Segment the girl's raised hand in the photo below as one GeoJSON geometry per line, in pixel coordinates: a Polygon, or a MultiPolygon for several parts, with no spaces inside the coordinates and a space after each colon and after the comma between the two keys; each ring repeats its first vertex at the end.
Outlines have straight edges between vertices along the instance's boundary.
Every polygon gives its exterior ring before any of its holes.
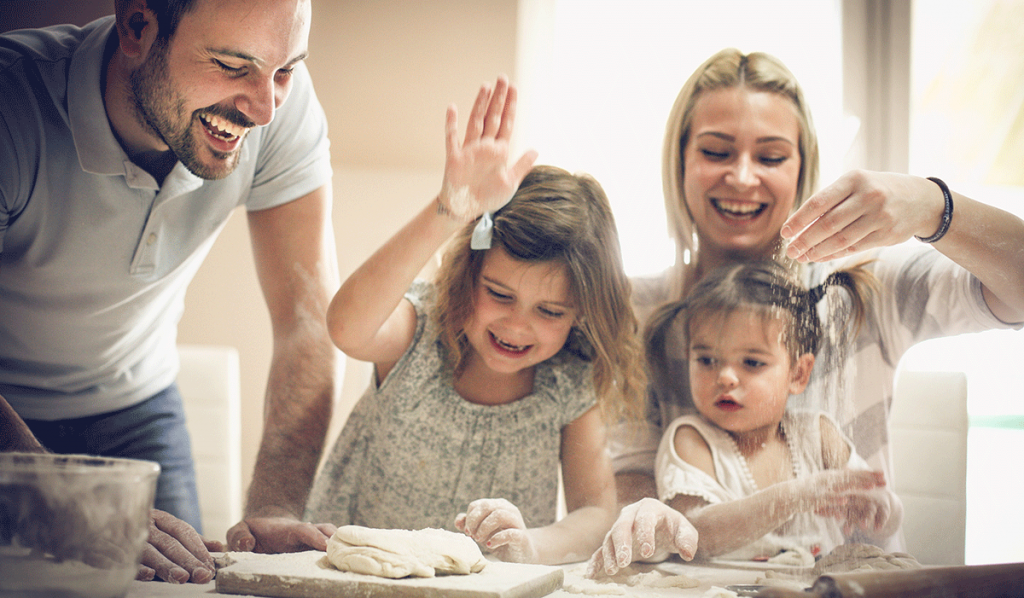
{"type": "Polygon", "coordinates": [[[504,76],[499,76],[492,91],[486,84],[479,91],[469,118],[464,141],[460,144],[458,138],[458,114],[454,104],[448,108],[446,122],[446,161],[443,186],[437,201],[456,219],[469,222],[486,212],[494,212],[509,201],[535,161],[538,154],[532,150],[525,152],[513,166],[509,167],[509,145],[515,118],[517,92],[504,76]]]}
{"type": "Polygon", "coordinates": [[[845,174],[832,184],[811,196],[782,226],[781,235],[790,241],[785,255],[802,262],[824,262],[869,249],[902,243],[914,235],[926,237],[936,233],[944,206],[943,194],[939,186],[927,179],[902,174],[861,171],[852,171],[845,174]]]}
{"type": "Polygon", "coordinates": [[[507,500],[499,499],[478,499],[469,504],[466,513],[460,513],[455,520],[456,527],[503,561],[523,563],[533,563],[538,561],[538,553],[528,533],[519,509],[507,500]]]}

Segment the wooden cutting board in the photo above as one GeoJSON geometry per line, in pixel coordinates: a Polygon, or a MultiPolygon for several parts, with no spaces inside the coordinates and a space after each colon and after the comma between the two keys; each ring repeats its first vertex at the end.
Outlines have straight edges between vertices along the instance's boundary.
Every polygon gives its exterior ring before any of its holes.
{"type": "Polygon", "coordinates": [[[227,560],[233,562],[218,570],[216,577],[216,589],[218,593],[289,598],[335,598],[340,596],[362,598],[540,598],[562,587],[564,573],[560,567],[508,563],[492,561],[479,573],[421,578],[390,579],[339,571],[328,564],[324,552],[311,551],[291,554],[267,555],[248,553],[226,553],[227,560]]]}

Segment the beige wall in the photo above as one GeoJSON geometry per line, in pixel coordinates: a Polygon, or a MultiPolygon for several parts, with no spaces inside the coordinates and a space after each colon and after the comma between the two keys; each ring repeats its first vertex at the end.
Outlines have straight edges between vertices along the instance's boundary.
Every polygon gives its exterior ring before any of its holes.
{"type": "MultiPolygon", "coordinates": [[[[308,64],[329,120],[334,168],[334,219],[342,277],[349,273],[439,189],[444,157],[444,113],[448,103],[456,102],[465,115],[480,84],[503,72],[514,77],[517,0],[315,0],[308,64]]],[[[261,431],[263,396],[271,352],[269,321],[255,276],[244,215],[235,212],[189,290],[179,333],[180,342],[236,346],[241,358],[243,486],[248,486],[261,431]]],[[[113,0],[69,0],[65,1],[7,0],[0,2],[0,30],[65,22],[83,23],[112,12],[113,0]]],[[[359,363],[348,366],[348,379],[333,422],[334,430],[366,383],[367,368],[359,363]]]]}

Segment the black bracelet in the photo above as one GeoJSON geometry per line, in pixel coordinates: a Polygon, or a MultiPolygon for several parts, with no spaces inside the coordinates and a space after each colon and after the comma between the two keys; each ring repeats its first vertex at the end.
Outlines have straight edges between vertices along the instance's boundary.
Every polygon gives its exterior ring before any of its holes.
{"type": "Polygon", "coordinates": [[[953,200],[948,186],[940,179],[936,177],[928,177],[928,180],[932,181],[938,185],[943,193],[945,204],[944,210],[939,228],[933,235],[925,238],[914,235],[918,240],[925,243],[933,243],[941,239],[948,231],[951,221],[953,213],[953,200]]]}

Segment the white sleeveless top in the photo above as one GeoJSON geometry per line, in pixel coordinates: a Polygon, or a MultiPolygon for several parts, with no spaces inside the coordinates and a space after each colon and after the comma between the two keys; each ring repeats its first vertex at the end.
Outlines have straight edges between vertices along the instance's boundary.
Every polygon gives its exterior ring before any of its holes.
{"type": "MultiPolygon", "coordinates": [[[[656,477],[659,499],[665,502],[680,494],[699,497],[711,504],[728,502],[749,496],[760,490],[734,440],[729,434],[698,415],[684,415],[674,420],[664,434],[656,457],[656,477]],[[682,459],[675,451],[674,442],[676,430],[685,425],[693,427],[710,447],[717,480],[682,459]]],[[[813,554],[826,554],[845,541],[840,524],[836,519],[818,516],[811,513],[799,513],[777,529],[745,547],[719,557],[730,560],[747,560],[761,556],[773,556],[784,549],[801,548],[813,554]]],[[[825,469],[822,456],[821,418],[828,418],[838,430],[838,426],[824,413],[786,411],[782,424],[793,460],[794,477],[800,479],[825,469]]],[[[857,455],[849,439],[842,437],[851,450],[847,468],[867,470],[867,463],[857,455]]]]}

